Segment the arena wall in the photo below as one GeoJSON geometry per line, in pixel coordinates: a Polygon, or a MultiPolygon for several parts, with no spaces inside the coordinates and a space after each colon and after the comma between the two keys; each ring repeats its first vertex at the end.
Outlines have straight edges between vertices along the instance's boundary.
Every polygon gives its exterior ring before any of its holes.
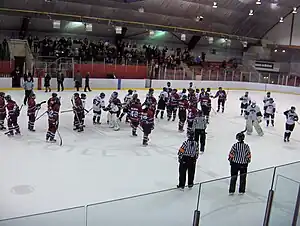
{"type": "MultiPolygon", "coordinates": [[[[198,81],[193,81],[195,87],[204,88],[211,87],[209,88],[216,89],[221,86],[225,89],[232,90],[249,90],[266,91],[266,90],[274,92],[287,93],[300,95],[300,87],[285,86],[279,85],[268,84],[260,83],[236,82],[226,81],[200,81],[196,80],[198,81]]],[[[138,79],[140,80],[132,79],[91,79],[90,84],[91,88],[95,90],[116,90],[129,89],[129,88],[138,90],[150,88],[150,84],[153,89],[160,89],[166,85],[167,81],[165,80],[154,80],[138,79]]],[[[13,88],[11,88],[12,80],[11,78],[0,78],[0,90],[13,90],[13,88]]],[[[171,80],[172,86],[179,89],[188,87],[190,80],[171,80]]],[[[74,83],[73,79],[69,78],[65,80],[64,84],[66,90],[74,90],[74,83]]],[[[55,90],[57,85],[56,80],[52,79],[51,83],[51,87],[55,90]]],[[[35,78],[35,84],[39,84],[37,78],[35,78]]],[[[23,88],[18,88],[14,90],[21,90],[23,88]]],[[[40,83],[44,83],[43,79],[40,83]]]]}

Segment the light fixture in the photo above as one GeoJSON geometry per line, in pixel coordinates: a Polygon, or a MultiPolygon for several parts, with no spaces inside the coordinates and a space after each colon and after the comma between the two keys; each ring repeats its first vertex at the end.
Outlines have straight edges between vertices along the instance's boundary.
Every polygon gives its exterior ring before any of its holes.
{"type": "Polygon", "coordinates": [[[139,11],[137,12],[144,13],[144,8],[142,7],[141,7],[137,10],[139,11]]]}
{"type": "Polygon", "coordinates": [[[253,16],[254,11],[251,9],[249,13],[249,16],[253,16]]]}
{"type": "Polygon", "coordinates": [[[291,13],[296,14],[297,12],[297,8],[295,6],[293,9],[293,12],[291,13]]]}
{"type": "Polygon", "coordinates": [[[217,7],[217,2],[214,2],[213,4],[213,8],[217,8],[218,6],[217,7]]]}
{"type": "Polygon", "coordinates": [[[283,23],[283,17],[280,17],[280,18],[279,22],[282,23],[283,23]]]}
{"type": "Polygon", "coordinates": [[[122,27],[120,26],[116,26],[115,28],[116,34],[122,34],[122,27]]]}
{"type": "Polygon", "coordinates": [[[204,19],[203,16],[197,16],[196,19],[197,22],[202,21],[204,19]]]}
{"type": "Polygon", "coordinates": [[[152,30],[150,30],[149,33],[150,36],[154,36],[155,34],[156,33],[152,30]]]}
{"type": "Polygon", "coordinates": [[[256,5],[261,5],[261,0],[257,0],[256,3],[256,5]]]}
{"type": "Polygon", "coordinates": [[[279,50],[275,49],[274,52],[277,52],[279,50]]]}
{"type": "Polygon", "coordinates": [[[287,50],[282,50],[282,53],[285,53],[286,51],[287,50]]]}
{"type": "Polygon", "coordinates": [[[186,41],[186,35],[185,34],[181,34],[181,39],[182,41],[186,41]]]}
{"type": "Polygon", "coordinates": [[[85,26],[85,30],[88,32],[92,32],[92,24],[88,23],[86,23],[85,26]]]}
{"type": "Polygon", "coordinates": [[[61,27],[61,21],[59,20],[53,20],[53,28],[56,29],[60,29],[61,27]]]}

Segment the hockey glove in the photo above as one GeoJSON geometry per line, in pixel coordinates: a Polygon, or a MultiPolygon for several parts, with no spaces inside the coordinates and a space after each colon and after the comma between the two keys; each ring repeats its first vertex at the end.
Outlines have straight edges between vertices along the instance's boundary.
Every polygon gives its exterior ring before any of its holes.
{"type": "Polygon", "coordinates": [[[262,117],[257,117],[258,124],[259,123],[263,122],[262,121],[262,117]]]}

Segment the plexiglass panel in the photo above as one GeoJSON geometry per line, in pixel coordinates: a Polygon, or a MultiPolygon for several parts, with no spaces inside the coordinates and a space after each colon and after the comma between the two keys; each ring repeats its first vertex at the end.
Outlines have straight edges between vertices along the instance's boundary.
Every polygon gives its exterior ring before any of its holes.
{"type": "Polygon", "coordinates": [[[230,178],[215,181],[201,184],[199,208],[201,216],[200,224],[203,226],[230,225],[241,225],[245,226],[262,225],[267,201],[267,197],[271,184],[273,172],[273,168],[265,170],[251,173],[247,175],[246,193],[243,195],[238,195],[239,181],[239,177],[237,183],[236,192],[232,197],[228,194],[230,178]]]}
{"type": "Polygon", "coordinates": [[[135,198],[125,199],[118,201],[110,202],[103,204],[88,206],[88,226],[97,226],[101,225],[118,226],[122,225],[135,226],[152,226],[156,225],[171,226],[175,226],[192,225],[193,218],[193,214],[196,205],[198,192],[198,186],[194,186],[193,190],[186,189],[182,191],[175,189],[150,195],[140,196],[135,198]]]}
{"type": "Polygon", "coordinates": [[[292,225],[293,216],[296,203],[297,196],[299,187],[299,183],[291,179],[281,175],[277,175],[276,178],[274,193],[273,201],[271,211],[270,222],[269,226],[273,226],[292,225]]]}
{"type": "Polygon", "coordinates": [[[42,214],[15,219],[10,220],[6,220],[0,221],[0,226],[85,226],[85,207],[78,207],[80,208],[68,209],[70,210],[65,210],[49,213],[42,214]]]}

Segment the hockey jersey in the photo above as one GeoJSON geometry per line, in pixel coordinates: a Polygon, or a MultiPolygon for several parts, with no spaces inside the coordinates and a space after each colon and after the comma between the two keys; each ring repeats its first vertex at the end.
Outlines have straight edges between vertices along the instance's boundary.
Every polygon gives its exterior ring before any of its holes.
{"type": "Polygon", "coordinates": [[[149,125],[153,126],[154,124],[154,114],[152,110],[148,109],[146,112],[142,112],[141,115],[140,122],[141,126],[148,125],[149,125]]]}
{"type": "Polygon", "coordinates": [[[132,103],[129,110],[129,115],[131,116],[129,116],[131,121],[137,122],[139,121],[141,117],[142,107],[140,103],[138,102],[140,101],[135,101],[137,102],[132,103]]]}
{"type": "Polygon", "coordinates": [[[264,107],[266,107],[270,100],[270,99],[274,99],[271,97],[265,96],[263,101],[264,105],[264,107]]]}
{"type": "Polygon", "coordinates": [[[193,121],[197,114],[197,110],[198,111],[196,107],[192,107],[188,108],[187,122],[188,121],[189,122],[193,121]]]}
{"type": "Polygon", "coordinates": [[[57,125],[59,118],[59,113],[60,105],[56,103],[57,104],[52,105],[51,110],[48,111],[48,120],[50,124],[54,124],[57,125]]]}
{"type": "Polygon", "coordinates": [[[292,110],[288,110],[284,112],[284,114],[286,117],[286,124],[291,125],[295,124],[296,120],[297,122],[298,120],[299,119],[297,114],[296,113],[291,111],[292,110]]]}
{"type": "Polygon", "coordinates": [[[167,102],[169,95],[166,91],[162,91],[159,96],[159,100],[161,100],[167,102]]]}
{"type": "Polygon", "coordinates": [[[16,102],[12,100],[8,100],[10,101],[7,101],[6,107],[8,112],[8,117],[18,117],[20,113],[20,111],[19,107],[16,103],[16,102]]]}
{"type": "Polygon", "coordinates": [[[189,107],[189,103],[187,99],[181,99],[179,102],[179,111],[186,111],[189,107]]]}
{"type": "Polygon", "coordinates": [[[34,98],[29,98],[28,101],[28,105],[27,114],[28,116],[33,115],[35,115],[35,113],[37,109],[36,102],[34,98]]]}
{"type": "Polygon", "coordinates": [[[178,104],[180,97],[177,93],[174,93],[170,94],[170,96],[168,102],[168,106],[177,107],[178,107],[178,104]]]}
{"type": "Polygon", "coordinates": [[[227,95],[225,91],[226,90],[218,90],[215,96],[213,97],[216,98],[218,97],[220,101],[221,100],[226,100],[227,99],[227,95]]]}
{"type": "Polygon", "coordinates": [[[102,108],[103,110],[105,107],[105,102],[104,98],[99,97],[101,96],[96,96],[93,100],[93,111],[96,112],[100,112],[102,108]]]}
{"type": "Polygon", "coordinates": [[[4,97],[0,97],[0,114],[3,114],[1,115],[6,114],[5,101],[4,97]]]}
{"type": "Polygon", "coordinates": [[[145,101],[143,104],[143,106],[145,105],[149,107],[150,110],[155,111],[156,109],[157,102],[155,98],[156,97],[151,96],[153,95],[150,96],[147,94],[145,101]]]}
{"type": "Polygon", "coordinates": [[[127,94],[124,99],[123,107],[124,106],[126,108],[128,108],[130,104],[133,97],[133,95],[131,94],[127,94]]]}
{"type": "Polygon", "coordinates": [[[76,112],[79,113],[83,113],[84,109],[83,103],[81,98],[79,97],[74,98],[74,102],[73,100],[74,105],[73,107],[76,112]]]}
{"type": "Polygon", "coordinates": [[[245,113],[245,118],[249,120],[257,120],[259,116],[260,118],[262,115],[260,109],[258,105],[249,105],[246,110],[245,113]]]}
{"type": "Polygon", "coordinates": [[[198,101],[198,100],[195,94],[190,94],[188,99],[190,104],[191,105],[197,107],[198,101]]]}
{"type": "Polygon", "coordinates": [[[111,100],[111,102],[108,107],[110,113],[115,114],[113,113],[118,113],[121,109],[121,102],[118,98],[114,98],[116,99],[111,100]]]}
{"type": "Polygon", "coordinates": [[[210,96],[206,93],[201,93],[200,96],[200,100],[199,98],[200,102],[201,107],[202,106],[211,107],[211,101],[210,96]]]}
{"type": "Polygon", "coordinates": [[[247,104],[247,105],[251,104],[251,98],[248,96],[245,95],[243,96],[239,99],[242,103],[243,104],[247,104]]]}
{"type": "Polygon", "coordinates": [[[268,104],[266,106],[266,111],[264,111],[268,114],[274,114],[276,110],[276,106],[275,102],[271,103],[272,102],[268,102],[268,104]]]}

